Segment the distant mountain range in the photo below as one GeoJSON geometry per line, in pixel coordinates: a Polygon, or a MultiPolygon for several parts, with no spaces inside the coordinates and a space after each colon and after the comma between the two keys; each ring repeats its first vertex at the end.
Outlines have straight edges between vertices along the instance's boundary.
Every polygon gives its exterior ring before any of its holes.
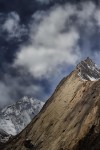
{"type": "Polygon", "coordinates": [[[31,121],[33,118],[33,117],[37,115],[43,106],[44,104],[45,103],[36,99],[25,97],[24,97],[18,101],[17,102],[17,103],[4,108],[0,111],[0,137],[1,141],[5,140],[4,141],[8,139],[10,135],[15,135],[22,131],[31,121]]]}

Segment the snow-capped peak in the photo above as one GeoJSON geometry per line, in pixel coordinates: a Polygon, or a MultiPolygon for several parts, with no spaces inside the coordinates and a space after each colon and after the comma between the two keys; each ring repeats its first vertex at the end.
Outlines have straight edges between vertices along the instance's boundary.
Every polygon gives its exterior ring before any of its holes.
{"type": "Polygon", "coordinates": [[[76,69],[78,70],[78,74],[82,80],[86,80],[95,81],[100,79],[100,70],[97,66],[92,60],[92,58],[91,60],[88,56],[87,59],[83,61],[82,61],[77,65],[76,69]]]}
{"type": "Polygon", "coordinates": [[[25,97],[24,97],[18,101],[14,104],[7,107],[6,107],[0,111],[0,129],[1,129],[8,133],[8,134],[15,135],[17,134],[27,126],[33,118],[40,111],[44,104],[45,103],[41,101],[36,99],[25,97]]]}

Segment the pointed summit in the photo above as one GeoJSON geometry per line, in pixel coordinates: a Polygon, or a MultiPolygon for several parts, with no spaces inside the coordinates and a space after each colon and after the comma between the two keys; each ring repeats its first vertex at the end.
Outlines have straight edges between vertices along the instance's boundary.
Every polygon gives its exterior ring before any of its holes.
{"type": "Polygon", "coordinates": [[[92,60],[92,58],[91,60],[88,56],[84,61],[82,61],[77,65],[76,69],[78,70],[78,74],[81,78],[83,80],[88,80],[92,81],[99,80],[100,78],[100,70],[97,66],[92,60]]]}
{"type": "Polygon", "coordinates": [[[86,60],[84,60],[87,64],[91,66],[95,66],[95,64],[92,60],[91,58],[87,57],[86,60]]]}

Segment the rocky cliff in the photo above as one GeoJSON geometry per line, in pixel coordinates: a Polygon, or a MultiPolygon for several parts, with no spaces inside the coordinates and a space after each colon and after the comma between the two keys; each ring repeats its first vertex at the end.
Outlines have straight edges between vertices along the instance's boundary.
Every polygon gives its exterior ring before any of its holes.
{"type": "Polygon", "coordinates": [[[93,61],[92,60],[88,58],[85,61],[81,62],[71,74],[63,79],[57,87],[54,93],[53,94],[46,103],[43,108],[40,112],[24,130],[18,135],[7,143],[6,143],[5,147],[2,147],[2,150],[26,150],[25,145],[24,145],[23,141],[27,139],[27,138],[31,140],[31,141],[35,147],[35,150],[99,150],[100,148],[100,79],[99,81],[100,75],[100,71],[94,63],[89,63],[93,61]],[[91,80],[91,79],[96,79],[92,81],[91,80]]]}

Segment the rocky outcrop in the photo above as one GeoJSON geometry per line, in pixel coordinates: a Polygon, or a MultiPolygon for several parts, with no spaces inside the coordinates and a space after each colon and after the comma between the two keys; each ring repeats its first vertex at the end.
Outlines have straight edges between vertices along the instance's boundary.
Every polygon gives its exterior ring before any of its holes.
{"type": "Polygon", "coordinates": [[[12,140],[7,143],[3,150],[24,150],[26,149],[23,143],[27,138],[30,139],[36,150],[86,150],[86,149],[90,150],[94,150],[99,148],[100,140],[100,86],[100,81],[99,79],[94,81],[82,80],[78,74],[79,74],[79,70],[75,69],[70,75],[62,80],[51,97],[50,98],[46,103],[41,111],[24,130],[12,140]]]}
{"type": "Polygon", "coordinates": [[[77,65],[76,69],[78,70],[78,74],[81,78],[83,80],[87,80],[94,81],[100,79],[100,70],[94,62],[88,57],[87,58],[87,59],[83,61],[82,61],[77,65]]]}

